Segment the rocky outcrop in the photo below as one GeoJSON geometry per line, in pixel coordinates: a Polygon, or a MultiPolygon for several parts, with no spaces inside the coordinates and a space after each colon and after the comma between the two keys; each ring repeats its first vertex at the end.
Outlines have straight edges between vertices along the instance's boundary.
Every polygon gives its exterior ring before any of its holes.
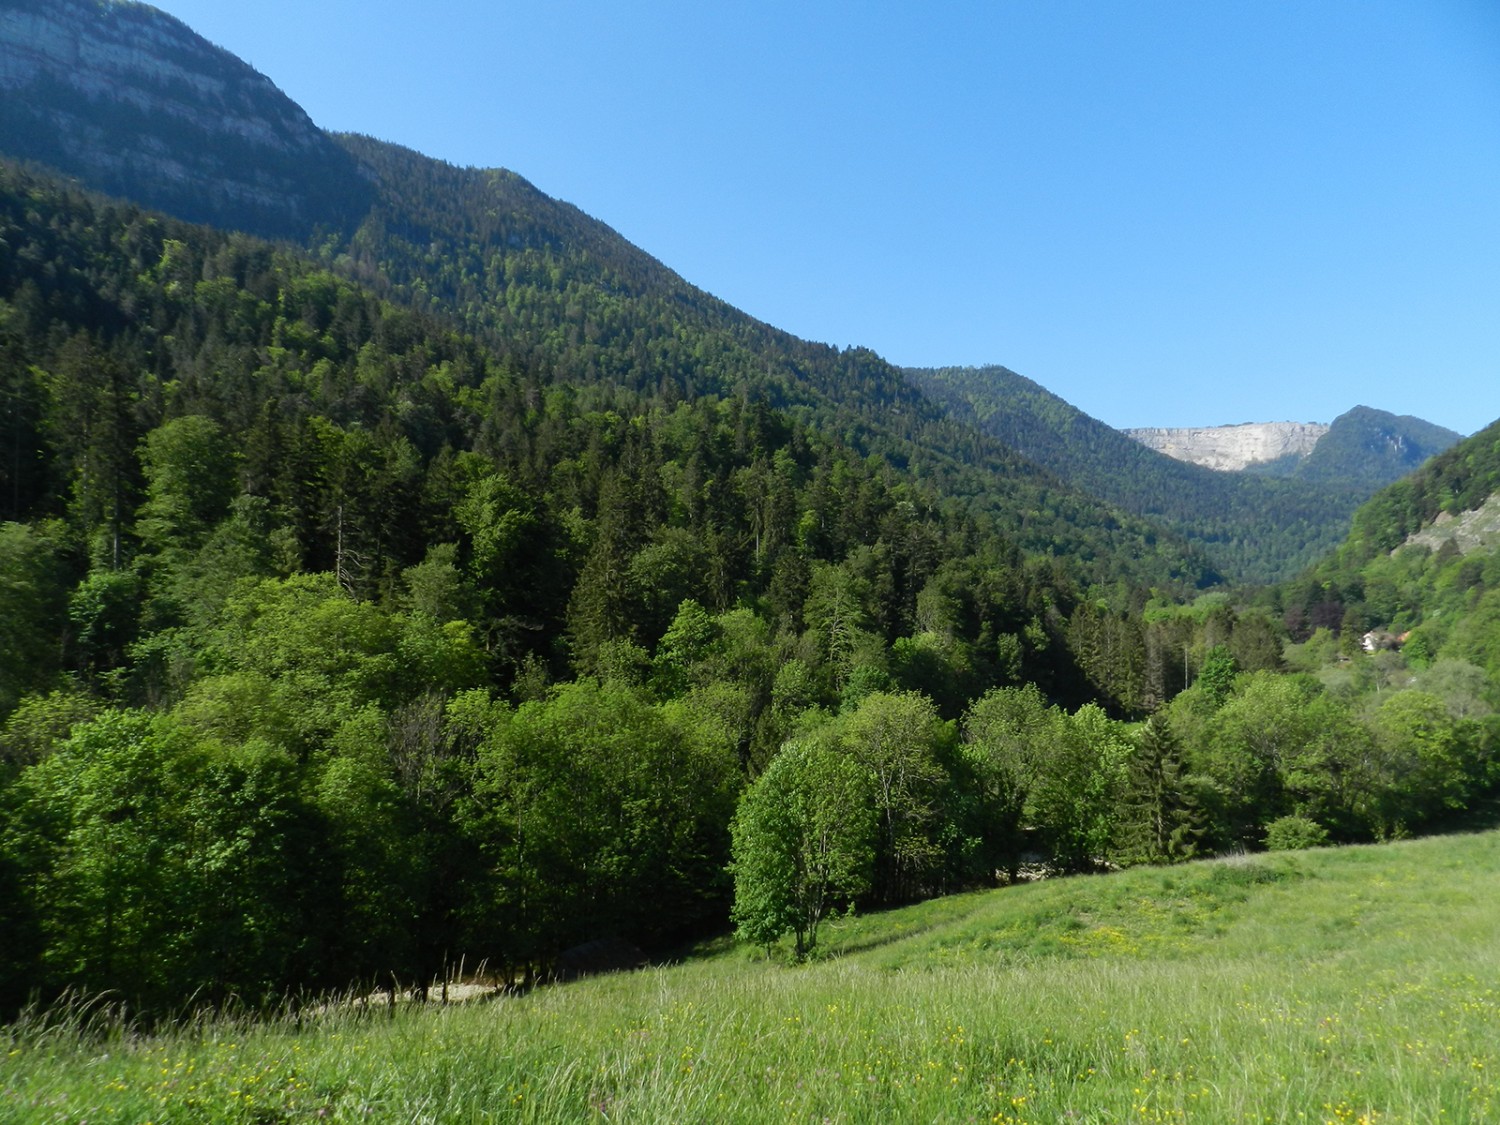
{"type": "Polygon", "coordinates": [[[1191,428],[1141,428],[1124,430],[1125,434],[1151,448],[1176,459],[1224,471],[1238,471],[1255,464],[1306,457],[1330,428],[1327,424],[1314,423],[1274,422],[1191,428]]]}
{"type": "Polygon", "coordinates": [[[113,194],[127,196],[187,218],[274,236],[303,237],[319,225],[356,213],[369,192],[355,162],[266,77],[156,8],[119,0],[0,0],[0,151],[50,165],[113,194]]]}
{"type": "Polygon", "coordinates": [[[1500,493],[1490,495],[1480,508],[1454,515],[1446,511],[1440,512],[1431,525],[1409,536],[1403,546],[1422,546],[1437,552],[1450,543],[1461,554],[1494,549],[1500,542],[1500,493]]]}

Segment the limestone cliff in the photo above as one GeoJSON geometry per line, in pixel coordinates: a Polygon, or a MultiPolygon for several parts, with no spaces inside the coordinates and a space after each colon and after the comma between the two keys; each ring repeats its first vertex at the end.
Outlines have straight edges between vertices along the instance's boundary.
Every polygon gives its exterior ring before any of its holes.
{"type": "Polygon", "coordinates": [[[354,215],[368,191],[354,161],[268,79],[231,54],[207,42],[177,20],[149,6],[122,0],[0,0],[0,150],[55,167],[115,194],[134,198],[189,219],[242,228],[261,234],[304,237],[330,216],[354,215]]]}
{"type": "Polygon", "coordinates": [[[1240,471],[1251,465],[1289,458],[1300,459],[1310,454],[1316,444],[1330,429],[1329,425],[1316,423],[1272,422],[1196,428],[1145,428],[1124,430],[1127,435],[1147,446],[1176,459],[1224,471],[1240,471]]]}

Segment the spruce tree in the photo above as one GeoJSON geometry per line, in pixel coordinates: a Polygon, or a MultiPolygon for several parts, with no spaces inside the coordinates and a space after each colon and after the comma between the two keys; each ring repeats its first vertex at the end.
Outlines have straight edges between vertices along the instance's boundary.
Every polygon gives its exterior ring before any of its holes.
{"type": "Polygon", "coordinates": [[[1150,717],[1142,726],[1130,767],[1121,826],[1121,858],[1128,863],[1175,863],[1195,857],[1206,832],[1206,819],[1193,791],[1191,779],[1185,776],[1180,744],[1167,721],[1159,715],[1150,717]]]}

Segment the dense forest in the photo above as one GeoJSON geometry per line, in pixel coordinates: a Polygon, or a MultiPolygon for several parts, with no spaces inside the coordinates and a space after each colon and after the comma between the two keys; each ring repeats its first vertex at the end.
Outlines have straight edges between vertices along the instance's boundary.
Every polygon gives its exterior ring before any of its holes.
{"type": "Polygon", "coordinates": [[[346,240],[330,239],[316,248],[328,269],[400,304],[452,320],[518,369],[579,386],[621,387],[664,402],[747,396],[841,441],[863,456],[871,455],[961,501],[1029,554],[1061,557],[1081,582],[1109,584],[1119,580],[1176,591],[1213,585],[1221,576],[1181,538],[1070,485],[972,426],[956,423],[894,367],[869,350],[810,343],[773,328],[692,286],[609,228],[503,170],[461,169],[390,144],[348,134],[338,138],[377,182],[376,200],[365,222],[346,240]]]}
{"type": "Polygon", "coordinates": [[[371,143],[386,198],[406,198],[402,220],[308,252],[176,222],[9,166],[0,177],[0,852],[0,1006],[110,990],[141,1013],[430,980],[480,962],[516,981],[547,972],[563,948],[608,935],[655,952],[731,924],[757,942],[791,932],[805,955],[830,909],[890,904],[1047,871],[1175,860],[1217,849],[1387,837],[1442,824],[1481,806],[1494,789],[1497,566],[1493,550],[1392,549],[1438,513],[1474,506],[1494,487],[1499,446],[1487,430],[1362,509],[1346,553],[1307,580],[1245,600],[1199,590],[1210,575],[1180,541],[1091,501],[930,404],[876,356],[795,342],[667,279],[628,275],[582,217],[528,230],[521,209],[460,205],[533,190],[503,173],[459,172],[371,143]],[[1424,643],[1366,655],[1358,633],[1375,625],[1414,630],[1424,643]],[[479,215],[510,215],[504,231],[475,226],[479,215]],[[1411,595],[1387,604],[1384,581],[1411,595]]]}

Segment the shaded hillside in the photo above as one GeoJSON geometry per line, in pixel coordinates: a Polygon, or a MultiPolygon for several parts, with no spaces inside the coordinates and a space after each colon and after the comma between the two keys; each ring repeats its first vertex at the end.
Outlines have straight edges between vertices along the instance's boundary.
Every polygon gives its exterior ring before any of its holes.
{"type": "Polygon", "coordinates": [[[1089,497],[979,432],[950,418],[872,351],[809,343],[762,323],[693,286],[604,225],[504,170],[461,169],[384,142],[346,135],[340,139],[377,183],[376,203],[344,252],[325,257],[332,267],[401,302],[458,320],[515,364],[567,382],[621,387],[674,402],[708,395],[749,395],[846,441],[975,504],[1028,551],[1062,557],[1084,579],[1193,587],[1211,584],[1217,575],[1184,543],[1089,497]]]}
{"type": "Polygon", "coordinates": [[[1366,492],[1351,483],[1288,481],[1218,472],[1162,455],[1080,411],[1032,381],[1001,367],[908,369],[908,378],[961,419],[968,420],[1079,488],[1118,507],[1166,526],[1199,548],[1227,578],[1241,582],[1270,582],[1291,576],[1337,546],[1347,532],[1349,517],[1366,492]]]}

